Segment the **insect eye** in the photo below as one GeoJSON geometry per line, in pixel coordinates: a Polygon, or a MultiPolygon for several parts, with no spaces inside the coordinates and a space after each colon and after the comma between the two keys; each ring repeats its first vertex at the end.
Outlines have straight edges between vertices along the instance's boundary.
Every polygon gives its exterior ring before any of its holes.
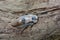
{"type": "Polygon", "coordinates": [[[22,22],[25,23],[25,19],[23,17],[22,22]]]}
{"type": "Polygon", "coordinates": [[[36,20],[36,17],[32,17],[32,20],[36,20]]]}

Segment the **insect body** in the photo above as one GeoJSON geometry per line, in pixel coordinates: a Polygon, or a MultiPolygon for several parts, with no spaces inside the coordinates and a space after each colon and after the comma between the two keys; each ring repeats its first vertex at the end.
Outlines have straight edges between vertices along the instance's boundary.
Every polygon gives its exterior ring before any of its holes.
{"type": "Polygon", "coordinates": [[[38,17],[37,16],[32,14],[30,14],[22,16],[17,19],[18,21],[26,24],[26,23],[30,23],[31,22],[36,23],[38,21],[38,17]]]}

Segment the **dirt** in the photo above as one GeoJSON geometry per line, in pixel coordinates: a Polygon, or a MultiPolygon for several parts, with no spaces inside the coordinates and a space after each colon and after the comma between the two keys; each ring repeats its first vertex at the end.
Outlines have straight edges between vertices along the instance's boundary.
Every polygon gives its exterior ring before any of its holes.
{"type": "Polygon", "coordinates": [[[58,0],[0,0],[0,40],[60,40],[60,0],[56,1],[58,0]],[[13,27],[11,26],[11,22],[12,22],[18,18],[20,16],[27,14],[38,14],[39,13],[38,17],[39,15],[39,20],[37,24],[35,24],[32,28],[28,27],[23,33],[24,34],[20,34],[21,30],[22,29],[24,28],[19,28],[13,27]],[[57,10],[55,10],[55,9],[51,11],[47,11],[47,12],[42,14],[42,12],[46,11],[47,10],[54,9],[52,8],[57,8],[57,10]],[[59,7],[59,8],[58,9],[58,7],[59,7]]]}

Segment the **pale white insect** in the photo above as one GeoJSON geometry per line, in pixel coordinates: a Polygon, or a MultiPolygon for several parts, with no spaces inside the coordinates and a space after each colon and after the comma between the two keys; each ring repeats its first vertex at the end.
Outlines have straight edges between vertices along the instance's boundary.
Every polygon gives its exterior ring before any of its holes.
{"type": "Polygon", "coordinates": [[[17,19],[19,23],[20,22],[28,23],[31,22],[36,23],[38,20],[38,16],[32,14],[28,14],[28,15],[21,16],[17,19]]]}

